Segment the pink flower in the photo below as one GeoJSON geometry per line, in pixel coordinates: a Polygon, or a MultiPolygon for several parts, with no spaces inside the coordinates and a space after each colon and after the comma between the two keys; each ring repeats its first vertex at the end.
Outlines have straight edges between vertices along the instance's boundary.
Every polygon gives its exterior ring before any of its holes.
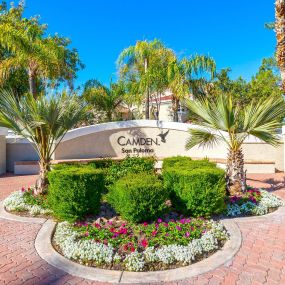
{"type": "Polygon", "coordinates": [[[164,223],[164,226],[167,227],[168,227],[168,223],[164,223]]]}
{"type": "Polygon", "coordinates": [[[149,224],[146,222],[144,222],[143,225],[146,226],[149,224]]]}
{"type": "Polygon", "coordinates": [[[186,232],[185,235],[185,237],[188,237],[186,238],[190,237],[190,232],[186,232]]]}
{"type": "Polygon", "coordinates": [[[164,235],[168,237],[170,235],[167,233],[164,235]]]}
{"type": "Polygon", "coordinates": [[[100,229],[100,227],[101,227],[99,223],[95,223],[95,227],[98,229],[100,229]]]}
{"type": "Polygon", "coordinates": [[[89,232],[86,232],[85,235],[87,238],[89,236],[89,232]]]}
{"type": "Polygon", "coordinates": [[[21,189],[22,192],[25,192],[25,188],[23,186],[21,189]]]}
{"type": "Polygon", "coordinates": [[[108,221],[108,224],[111,225],[112,225],[112,221],[108,221]]]}
{"type": "Polygon", "coordinates": [[[152,236],[156,236],[157,232],[155,229],[153,232],[152,230],[152,236]]]}
{"type": "Polygon", "coordinates": [[[162,219],[160,218],[156,221],[158,221],[158,223],[162,223],[162,219]]]}
{"type": "Polygon", "coordinates": [[[176,229],[180,231],[181,229],[181,227],[180,226],[176,226],[176,229]]]}
{"type": "Polygon", "coordinates": [[[141,242],[141,244],[145,249],[148,245],[148,241],[145,239],[144,238],[141,242]]]}

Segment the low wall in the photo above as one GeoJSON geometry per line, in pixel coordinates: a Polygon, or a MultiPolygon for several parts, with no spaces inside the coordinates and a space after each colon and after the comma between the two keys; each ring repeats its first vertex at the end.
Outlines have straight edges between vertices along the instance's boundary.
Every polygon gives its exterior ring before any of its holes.
{"type": "MultiPolygon", "coordinates": [[[[154,155],[159,158],[162,158],[179,155],[184,155],[197,158],[203,158],[207,157],[213,160],[223,160],[224,162],[227,157],[227,148],[225,144],[220,144],[212,148],[207,148],[195,147],[189,150],[184,149],[186,142],[189,137],[188,129],[192,125],[180,123],[145,120],[139,120],[137,121],[132,121],[114,122],[84,127],[72,130],[67,133],[56,150],[54,156],[54,160],[102,158],[106,157],[117,158],[123,158],[128,154],[132,156],[137,155],[143,156],[154,155]]],[[[278,171],[284,171],[284,143],[276,148],[250,137],[244,142],[243,149],[245,155],[246,167],[249,173],[268,173],[278,171]]],[[[13,171],[14,162],[24,160],[37,160],[37,156],[30,143],[25,140],[19,141],[20,140],[7,139],[7,167],[9,171],[13,171]]]]}
{"type": "Polygon", "coordinates": [[[38,160],[38,156],[32,145],[28,140],[19,138],[8,138],[7,141],[6,151],[7,163],[7,171],[10,172],[14,172],[14,163],[18,161],[36,161],[38,160]]]}
{"type": "MultiPolygon", "coordinates": [[[[185,144],[189,136],[188,130],[191,125],[180,123],[143,120],[137,121],[115,122],[85,127],[73,130],[67,133],[55,153],[55,160],[70,159],[78,159],[102,157],[124,157],[128,154],[141,156],[154,155],[160,158],[179,155],[184,155],[197,158],[226,159],[227,155],[227,146],[222,143],[212,148],[207,148],[195,147],[189,150],[185,150],[185,144]]],[[[264,172],[284,171],[284,146],[283,144],[276,148],[250,137],[244,142],[243,149],[245,156],[245,160],[250,162],[245,165],[249,172],[264,172]]]]}
{"type": "Polygon", "coordinates": [[[8,133],[7,129],[3,128],[0,128],[0,174],[2,174],[6,172],[6,136],[8,133]]]}

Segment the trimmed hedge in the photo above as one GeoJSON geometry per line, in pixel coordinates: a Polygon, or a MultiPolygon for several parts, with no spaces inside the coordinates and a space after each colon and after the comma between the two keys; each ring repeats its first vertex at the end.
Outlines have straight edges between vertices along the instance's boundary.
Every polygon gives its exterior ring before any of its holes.
{"type": "Polygon", "coordinates": [[[69,221],[73,221],[84,218],[85,215],[90,214],[96,214],[100,208],[100,202],[105,183],[104,180],[104,171],[101,169],[95,169],[87,165],[78,167],[71,166],[69,167],[64,167],[60,169],[51,171],[48,176],[49,184],[48,195],[47,197],[49,206],[53,210],[54,214],[57,218],[69,221]]]}
{"type": "Polygon", "coordinates": [[[107,169],[106,180],[106,184],[113,184],[119,179],[129,174],[130,173],[139,173],[143,172],[147,174],[152,173],[154,173],[154,169],[155,159],[154,157],[127,157],[121,161],[117,161],[113,162],[111,166],[107,169]]]}
{"type": "Polygon", "coordinates": [[[165,201],[169,198],[168,191],[164,189],[162,181],[156,175],[143,173],[131,174],[131,173],[117,181],[109,187],[110,190],[107,196],[107,200],[120,215],[126,220],[132,222],[140,222],[153,220],[161,215],[167,208],[165,201]]]}
{"type": "Polygon", "coordinates": [[[199,160],[193,160],[189,157],[183,156],[177,156],[175,157],[166,158],[163,160],[163,164],[162,169],[164,170],[168,168],[173,167],[181,169],[189,169],[187,170],[198,168],[211,167],[216,168],[216,164],[208,161],[207,159],[199,160]]]}
{"type": "Polygon", "coordinates": [[[199,216],[209,217],[214,214],[221,214],[225,209],[226,188],[225,185],[225,172],[206,160],[196,161],[190,160],[186,162],[184,158],[177,161],[173,160],[174,163],[167,163],[162,172],[165,186],[171,193],[171,197],[172,205],[178,210],[196,217],[199,216]],[[185,164],[182,164],[182,160],[184,160],[185,164]]]}

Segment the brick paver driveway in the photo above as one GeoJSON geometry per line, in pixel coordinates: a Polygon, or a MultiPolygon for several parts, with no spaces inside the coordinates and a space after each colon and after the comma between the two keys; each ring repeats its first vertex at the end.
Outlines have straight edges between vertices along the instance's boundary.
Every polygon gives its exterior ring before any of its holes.
{"type": "MultiPolygon", "coordinates": [[[[285,216],[272,215],[274,216],[262,217],[257,220],[253,218],[251,222],[237,222],[242,234],[243,240],[241,248],[233,260],[211,272],[190,279],[178,281],[177,284],[223,284],[227,285],[238,284],[244,285],[251,284],[285,284],[285,216]]],[[[53,267],[48,264],[40,258],[36,252],[34,245],[34,240],[41,225],[35,224],[23,223],[0,219],[0,284],[34,284],[38,285],[51,284],[103,284],[75,277],[53,267]]],[[[265,187],[272,191],[277,195],[285,199],[285,175],[281,173],[272,175],[249,175],[249,184],[260,187],[265,187]]],[[[11,192],[18,189],[23,186],[31,185],[35,181],[35,176],[19,176],[7,175],[5,176],[0,176],[0,199],[4,198],[11,192]]]]}

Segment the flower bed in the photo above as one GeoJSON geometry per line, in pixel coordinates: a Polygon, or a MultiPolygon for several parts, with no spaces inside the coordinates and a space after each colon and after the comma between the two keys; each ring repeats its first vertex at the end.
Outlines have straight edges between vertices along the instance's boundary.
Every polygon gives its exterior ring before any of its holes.
{"type": "Polygon", "coordinates": [[[140,224],[128,224],[120,222],[116,223],[108,221],[101,223],[80,223],[72,224],[65,222],[58,224],[53,238],[53,243],[56,249],[67,258],[86,265],[115,269],[134,271],[145,271],[167,269],[187,265],[206,257],[221,247],[227,239],[227,234],[222,224],[213,221],[200,218],[194,219],[188,219],[184,218],[177,221],[172,220],[165,222],[160,219],[155,223],[150,224],[146,223],[140,224]]]}
{"type": "Polygon", "coordinates": [[[246,193],[240,196],[231,196],[228,201],[227,208],[227,216],[235,217],[235,216],[258,215],[263,215],[273,211],[284,204],[281,199],[274,195],[264,190],[260,189],[249,188],[246,193]]]}
{"type": "Polygon", "coordinates": [[[34,189],[32,188],[23,188],[19,191],[17,191],[13,193],[4,200],[3,204],[7,211],[14,212],[19,212],[33,216],[40,216],[38,215],[47,216],[53,213],[52,212],[48,207],[47,205],[44,197],[39,195],[39,196],[34,195],[34,189]]]}

